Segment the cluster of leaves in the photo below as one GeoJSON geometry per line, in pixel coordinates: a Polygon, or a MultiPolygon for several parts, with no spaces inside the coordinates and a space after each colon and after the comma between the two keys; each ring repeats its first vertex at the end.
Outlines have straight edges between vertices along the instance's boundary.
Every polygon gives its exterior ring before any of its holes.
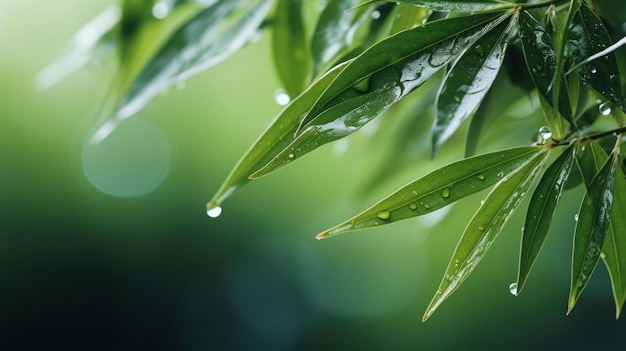
{"type": "Polygon", "coordinates": [[[223,201],[242,185],[284,167],[321,146],[352,134],[434,77],[442,77],[435,99],[436,112],[432,135],[432,156],[470,118],[466,149],[468,157],[440,168],[404,187],[358,215],[318,235],[319,239],[350,231],[388,224],[434,211],[468,196],[492,188],[466,227],[433,300],[424,315],[424,321],[470,275],[527,193],[532,193],[524,224],[517,282],[511,288],[515,295],[520,293],[550,229],[557,206],[564,190],[582,183],[586,188],[575,227],[568,313],[573,308],[600,260],[606,264],[611,280],[618,317],[626,297],[626,185],[621,149],[626,103],[616,49],[626,42],[618,32],[625,27],[607,9],[620,7],[616,0],[597,1],[567,0],[512,2],[493,0],[438,1],[422,0],[386,1],[335,0],[325,1],[279,0],[126,0],[90,25],[90,40],[79,42],[76,53],[102,55],[102,47],[117,47],[119,70],[102,113],[105,120],[92,138],[96,142],[108,136],[119,122],[137,112],[161,90],[220,62],[252,40],[260,29],[271,31],[276,69],[291,100],[237,164],[207,206],[208,215],[218,216],[223,201]],[[490,89],[498,77],[509,73],[509,79],[538,97],[547,126],[540,130],[538,143],[473,156],[487,111],[487,102],[502,99],[502,89],[490,89]],[[598,120],[613,117],[612,127],[597,130],[598,120]],[[509,65],[516,71],[512,74],[501,68],[509,65]]]}

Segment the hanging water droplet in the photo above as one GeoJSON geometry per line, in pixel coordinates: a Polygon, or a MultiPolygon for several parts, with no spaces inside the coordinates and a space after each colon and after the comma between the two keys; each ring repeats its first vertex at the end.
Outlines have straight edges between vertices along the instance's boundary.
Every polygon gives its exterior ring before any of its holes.
{"type": "Polygon", "coordinates": [[[517,296],[518,291],[518,287],[517,283],[514,282],[509,285],[509,290],[511,294],[517,296]]]}
{"type": "Polygon", "coordinates": [[[169,14],[170,10],[169,6],[164,2],[157,2],[152,8],[152,15],[157,19],[162,19],[166,18],[169,14]]]}
{"type": "Polygon", "coordinates": [[[477,176],[478,180],[482,180],[481,181],[485,180],[485,176],[481,174],[482,175],[479,175],[477,176]]]}
{"type": "Polygon", "coordinates": [[[386,210],[382,211],[380,211],[377,213],[377,217],[380,219],[384,220],[388,220],[390,217],[390,211],[386,210]]]}
{"type": "Polygon", "coordinates": [[[600,113],[605,116],[611,114],[612,110],[608,102],[602,102],[598,107],[600,113]]]}
{"type": "Polygon", "coordinates": [[[212,218],[216,218],[220,216],[222,212],[222,208],[218,206],[210,208],[207,209],[207,215],[212,218]]]}
{"type": "Polygon", "coordinates": [[[542,126],[538,131],[539,141],[539,143],[543,144],[544,143],[553,136],[552,135],[550,128],[546,126],[542,126]]]}
{"type": "Polygon", "coordinates": [[[410,202],[409,207],[412,210],[416,210],[417,208],[418,207],[416,203],[411,203],[410,202]]]}
{"type": "Polygon", "coordinates": [[[579,219],[579,214],[575,214],[574,218],[577,223],[579,219]]]}
{"type": "Polygon", "coordinates": [[[287,105],[290,101],[290,96],[282,89],[277,89],[274,94],[274,98],[276,103],[281,106],[283,106],[287,105]]]}
{"type": "Polygon", "coordinates": [[[450,195],[450,189],[448,188],[446,188],[442,190],[441,197],[446,198],[448,198],[450,195]]]}

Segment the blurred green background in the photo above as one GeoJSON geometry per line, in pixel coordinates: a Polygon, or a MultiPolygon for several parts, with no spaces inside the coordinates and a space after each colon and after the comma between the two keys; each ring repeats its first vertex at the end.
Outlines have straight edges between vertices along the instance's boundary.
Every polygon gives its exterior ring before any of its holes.
{"type": "MultiPolygon", "coordinates": [[[[36,73],[61,55],[75,32],[114,0],[0,0],[0,348],[5,350],[54,348],[186,350],[453,349],[625,349],[624,320],[616,321],[608,276],[601,265],[571,316],[565,316],[574,215],[582,195],[579,188],[565,195],[556,224],[523,294],[516,298],[507,291],[516,274],[522,216],[515,215],[478,269],[427,323],[420,322],[462,231],[482,197],[474,196],[453,206],[453,212],[442,221],[440,214],[317,242],[314,235],[372,204],[375,200],[459,155],[454,148],[444,149],[441,157],[430,162],[426,142],[412,146],[416,158],[385,182],[363,192],[378,166],[385,139],[367,128],[337,146],[327,146],[274,175],[249,184],[225,204],[223,215],[216,219],[206,217],[204,206],[239,157],[281,109],[273,100],[279,86],[273,71],[266,34],[224,63],[160,95],[97,148],[85,144],[97,121],[97,111],[114,70],[110,64],[92,64],[46,91],[36,88],[36,73]]],[[[512,133],[511,145],[529,143],[528,136],[542,124],[538,119],[512,117],[492,134],[512,133]]],[[[426,136],[433,117],[427,117],[416,132],[426,136]]],[[[498,146],[484,143],[483,150],[498,146]]],[[[462,135],[451,142],[463,142],[462,135]]]]}

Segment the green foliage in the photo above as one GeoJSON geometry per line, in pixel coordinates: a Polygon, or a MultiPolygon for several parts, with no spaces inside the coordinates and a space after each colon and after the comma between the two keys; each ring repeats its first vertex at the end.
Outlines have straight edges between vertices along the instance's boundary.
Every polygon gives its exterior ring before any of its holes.
{"type": "MultiPolygon", "coordinates": [[[[540,128],[536,145],[512,145],[496,151],[459,160],[434,171],[391,194],[367,210],[319,234],[318,240],[349,231],[374,227],[429,213],[470,195],[492,188],[466,227],[424,319],[428,316],[468,278],[526,195],[532,192],[522,233],[518,278],[511,291],[519,295],[548,235],[563,191],[582,181],[586,187],[574,233],[569,313],[582,293],[601,258],[609,271],[618,317],[626,298],[626,185],[621,148],[626,97],[623,89],[625,78],[618,68],[625,58],[619,47],[626,42],[621,36],[626,20],[607,10],[607,5],[578,0],[524,1],[374,1],[340,0],[322,1],[260,0],[213,1],[209,0],[125,0],[103,21],[92,23],[92,44],[79,49],[101,58],[101,47],[116,47],[119,70],[101,112],[104,121],[91,139],[97,143],[113,131],[119,122],[141,110],[158,92],[228,58],[261,32],[270,31],[276,71],[291,101],[243,156],[206,207],[209,216],[218,216],[224,200],[250,181],[277,171],[325,144],[346,137],[381,115],[397,113],[396,105],[415,103],[405,98],[424,85],[434,98],[419,103],[420,112],[433,104],[436,109],[431,135],[432,157],[471,119],[465,153],[472,156],[478,148],[479,138],[498,123],[502,110],[521,101],[531,112],[539,108],[547,126],[540,128]],[[611,140],[615,138],[614,147],[605,151],[596,140],[611,140]],[[538,98],[539,105],[524,101],[529,94],[538,98]],[[440,78],[439,88],[429,82],[440,78]]],[[[411,137],[398,135],[396,143],[405,144],[411,137]]],[[[499,135],[505,146],[508,135],[499,135]]],[[[423,118],[424,112],[411,118],[423,118]]]]}

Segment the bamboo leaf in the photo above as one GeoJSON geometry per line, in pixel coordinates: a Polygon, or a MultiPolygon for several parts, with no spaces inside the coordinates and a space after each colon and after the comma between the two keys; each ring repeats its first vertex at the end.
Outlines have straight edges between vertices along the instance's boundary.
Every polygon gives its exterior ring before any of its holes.
{"type": "Polygon", "coordinates": [[[574,160],[574,144],[565,150],[552,164],[545,172],[533,194],[531,199],[522,233],[522,238],[518,276],[516,285],[517,287],[515,295],[519,295],[524,286],[530,272],[543,245],[550,228],[554,214],[569,176],[574,160]]]}
{"type": "Polygon", "coordinates": [[[303,121],[303,125],[309,122],[330,106],[326,106],[347,90],[363,82],[367,83],[367,79],[375,73],[390,67],[395,67],[402,73],[396,84],[401,90],[400,98],[406,95],[419,86],[487,32],[510,16],[510,14],[489,13],[434,21],[412,29],[395,34],[375,44],[354,59],[337,77],[321,96],[303,121]]]}
{"type": "Polygon", "coordinates": [[[578,214],[574,238],[573,258],[570,291],[568,302],[568,315],[574,307],[577,300],[587,284],[600,258],[601,253],[609,227],[610,218],[613,201],[616,167],[615,157],[607,160],[589,184],[578,214]]]}
{"type": "Polygon", "coordinates": [[[433,131],[432,141],[433,147],[433,155],[440,147],[478,107],[494,82],[503,63],[506,49],[515,27],[517,16],[517,12],[508,23],[503,23],[476,41],[455,63],[444,79],[437,100],[436,122],[433,131]]]}
{"type": "Polygon", "coordinates": [[[322,77],[299,96],[292,100],[271,124],[268,128],[241,158],[224,181],[207,206],[207,212],[221,213],[220,207],[223,201],[239,188],[249,182],[249,177],[251,173],[266,164],[290,143],[301,119],[314,103],[319,95],[332,81],[347,63],[337,66],[322,77]]]}
{"type": "Polygon", "coordinates": [[[440,168],[404,187],[360,214],[342,223],[319,234],[316,238],[320,239],[336,235],[344,232],[372,227],[390,223],[409,218],[426,214],[446,206],[465,197],[485,189],[502,180],[526,165],[545,151],[544,147],[535,146],[531,147],[520,147],[477,156],[462,160],[440,168]]]}
{"type": "Polygon", "coordinates": [[[586,6],[581,6],[579,11],[574,18],[573,22],[570,29],[568,45],[567,47],[577,68],[583,84],[588,84],[607,99],[626,112],[625,99],[621,81],[616,57],[614,52],[610,52],[596,59],[579,66],[578,65],[586,60],[590,57],[606,49],[612,45],[612,40],[602,20],[592,11],[586,6]]]}
{"type": "MultiPolygon", "coordinates": [[[[562,140],[565,134],[565,128],[560,118],[554,116],[552,109],[556,107],[553,97],[553,82],[556,70],[557,58],[555,51],[552,46],[551,34],[533,17],[527,11],[523,11],[520,16],[518,29],[522,44],[523,51],[527,66],[533,81],[538,90],[541,101],[551,107],[551,110],[545,113],[547,121],[555,139],[562,140]]],[[[572,120],[572,113],[569,98],[565,85],[564,72],[559,80],[560,88],[558,107],[560,113],[568,120],[572,120]]]]}
{"type": "MultiPolygon", "coordinates": [[[[224,60],[242,47],[255,32],[272,5],[273,0],[252,1],[248,0],[235,0],[231,1],[218,1],[199,12],[178,29],[173,35],[166,40],[156,54],[147,61],[132,64],[142,68],[137,76],[130,74],[120,83],[121,102],[117,103],[118,97],[116,93],[112,94],[111,98],[115,103],[114,111],[106,123],[99,128],[92,138],[92,142],[97,143],[107,137],[121,121],[135,114],[142,108],[156,95],[169,86],[184,80],[224,60]]],[[[133,60],[132,56],[126,60],[133,60]]]]}
{"type": "Polygon", "coordinates": [[[423,320],[427,320],[441,304],[445,300],[463,283],[484,256],[502,229],[504,225],[518,206],[526,194],[547,157],[547,147],[542,152],[538,153],[517,171],[504,178],[494,187],[467,226],[457,246],[440,285],[424,315],[423,320]]]}
{"type": "MultiPolygon", "coordinates": [[[[393,1],[402,4],[406,4],[426,8],[434,11],[447,12],[468,12],[481,11],[496,10],[506,8],[510,8],[514,5],[495,1],[481,0],[436,1],[432,0],[401,0],[399,1],[393,1]]],[[[369,3],[378,2],[376,0],[368,2],[369,3]]]]}
{"type": "Polygon", "coordinates": [[[291,97],[298,96],[306,86],[310,77],[310,71],[311,63],[309,59],[308,42],[305,32],[303,20],[302,4],[302,0],[278,0],[273,19],[273,44],[274,62],[280,78],[287,92],[291,97]]]}

